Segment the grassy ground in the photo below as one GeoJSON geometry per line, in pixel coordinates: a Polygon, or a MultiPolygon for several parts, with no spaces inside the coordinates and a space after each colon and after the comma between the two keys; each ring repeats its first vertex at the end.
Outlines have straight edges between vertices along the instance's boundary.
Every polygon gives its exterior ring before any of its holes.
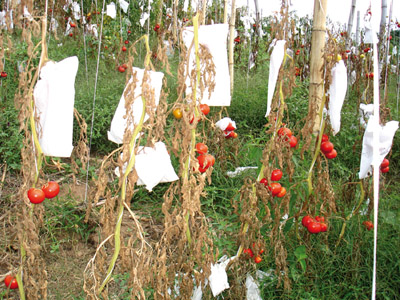
{"type": "MultiPolygon", "coordinates": [[[[344,219],[358,201],[359,191],[347,195],[344,188],[359,166],[359,152],[354,150],[360,137],[352,124],[356,124],[358,118],[354,113],[354,103],[350,100],[345,103],[342,132],[335,138],[335,147],[340,148],[338,159],[330,163],[331,179],[339,209],[338,214],[329,220],[329,232],[324,235],[311,236],[303,231],[297,236],[291,230],[286,237],[286,245],[291,283],[291,291],[284,291],[275,274],[260,280],[260,289],[265,299],[369,299],[371,295],[373,254],[373,232],[365,229],[362,222],[373,216],[356,215],[349,220],[342,241],[335,247],[344,219]],[[303,270],[296,254],[301,245],[305,247],[307,269],[303,270]]],[[[221,255],[235,256],[238,247],[237,236],[240,226],[240,220],[233,212],[232,203],[245,179],[257,177],[258,171],[250,170],[234,178],[226,177],[226,171],[231,171],[240,166],[259,166],[263,148],[269,137],[263,131],[267,81],[267,66],[263,65],[248,75],[242,71],[237,72],[232,105],[227,111],[239,126],[239,138],[226,144],[224,159],[217,160],[212,177],[212,184],[205,187],[206,196],[202,200],[202,209],[209,221],[210,231],[221,255]]],[[[60,172],[44,168],[48,177],[61,179],[62,192],[56,201],[47,203],[43,229],[41,233],[44,256],[46,260],[49,279],[49,299],[84,299],[82,274],[98,243],[96,213],[88,224],[83,222],[85,210],[82,202],[84,198],[85,174],[81,173],[77,185],[68,176],[68,160],[64,160],[66,168],[60,172]]],[[[400,299],[400,259],[398,253],[400,246],[400,194],[398,161],[399,134],[397,134],[392,154],[393,168],[390,173],[382,178],[379,218],[377,268],[377,299],[400,299]]],[[[102,155],[114,149],[115,145],[107,140],[107,131],[125,84],[125,75],[117,72],[115,63],[106,56],[100,60],[92,140],[92,155],[101,159],[102,155]]],[[[57,60],[73,55],[78,55],[80,63],[76,84],[76,106],[90,126],[92,113],[96,59],[93,51],[88,50],[88,82],[86,78],[84,51],[80,41],[62,40],[49,44],[49,58],[57,60]]],[[[135,195],[131,208],[139,216],[149,240],[157,241],[162,230],[163,216],[161,210],[163,195],[167,188],[166,184],[156,187],[152,193],[148,193],[141,187],[135,195]]],[[[4,230],[0,248],[5,250],[5,258],[18,255],[18,246],[13,239],[12,221],[13,193],[17,188],[21,179],[15,167],[10,170],[3,186],[0,201],[0,217],[4,230]]],[[[296,133],[301,129],[302,119],[307,110],[307,84],[299,82],[288,102],[290,121],[296,133]]],[[[118,274],[118,268],[110,285],[111,299],[129,299],[126,274],[118,274]]],[[[296,168],[294,180],[303,180],[308,160],[301,160],[298,148],[294,157],[296,168]]],[[[253,272],[257,269],[267,272],[275,267],[273,260],[265,260],[258,265],[250,267],[253,272]]],[[[168,76],[170,90],[169,103],[174,102],[176,83],[173,76],[168,76]]],[[[389,105],[396,117],[394,89],[390,84],[389,105]]],[[[2,95],[6,94],[10,105],[15,87],[10,84],[2,95]]],[[[234,295],[226,290],[219,299],[235,299],[234,295]]],[[[18,139],[13,145],[14,165],[18,155],[18,139]]],[[[15,111],[7,109],[8,122],[17,123],[12,118],[15,111]]],[[[7,299],[3,285],[0,289],[0,299],[7,299]]],[[[5,265],[0,262],[0,274],[5,273],[5,265]]],[[[177,57],[172,58],[172,66],[176,68],[177,57]]],[[[94,160],[92,167],[93,174],[98,166],[94,160]]],[[[18,73],[10,73],[10,77],[16,79],[18,73]]],[[[210,152],[217,151],[216,146],[210,146],[210,152]]],[[[217,114],[220,109],[212,109],[211,114],[217,114]]],[[[16,294],[10,294],[8,299],[16,299],[16,294]]],[[[176,76],[176,70],[172,67],[172,74],[176,76]]],[[[173,126],[170,118],[167,127],[173,126]]],[[[361,209],[367,211],[365,203],[361,209]]],[[[144,49],[138,49],[139,55],[144,49]]]]}

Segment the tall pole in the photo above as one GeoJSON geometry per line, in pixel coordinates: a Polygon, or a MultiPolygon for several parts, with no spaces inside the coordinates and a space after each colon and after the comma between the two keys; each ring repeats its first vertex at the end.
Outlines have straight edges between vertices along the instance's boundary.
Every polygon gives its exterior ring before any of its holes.
{"type": "Polygon", "coordinates": [[[350,47],[352,44],[352,37],[351,39],[352,33],[353,23],[355,8],[356,8],[356,4],[357,0],[352,0],[352,4],[349,16],[347,30],[346,47],[346,48],[350,48],[350,47]]]}
{"type": "Polygon", "coordinates": [[[356,45],[358,46],[360,42],[360,11],[357,11],[357,16],[356,31],[356,45]]]}
{"type": "Polygon", "coordinates": [[[228,0],[224,0],[224,8],[223,23],[226,24],[227,24],[227,16],[228,4],[228,0]]]}
{"type": "Polygon", "coordinates": [[[316,111],[313,128],[313,133],[317,134],[319,131],[321,120],[319,113],[322,104],[324,92],[324,74],[323,68],[324,64],[323,53],[325,46],[326,24],[327,0],[314,0],[314,6],[313,23],[311,47],[310,64],[310,75],[309,98],[309,110],[313,109],[316,111]]]}
{"type": "Polygon", "coordinates": [[[236,13],[235,4],[235,0],[232,0],[231,6],[232,5],[231,15],[229,27],[229,58],[228,56],[229,62],[230,83],[231,94],[232,92],[233,94],[234,78],[234,35],[235,23],[236,13]]]}

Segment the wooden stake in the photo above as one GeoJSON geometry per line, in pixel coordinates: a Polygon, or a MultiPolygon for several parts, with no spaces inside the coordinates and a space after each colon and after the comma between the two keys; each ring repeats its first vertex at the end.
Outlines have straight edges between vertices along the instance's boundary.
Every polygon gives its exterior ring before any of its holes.
{"type": "Polygon", "coordinates": [[[346,48],[349,49],[352,44],[352,40],[351,36],[353,24],[354,14],[356,6],[356,4],[357,0],[352,0],[352,4],[349,17],[347,28],[347,29],[346,48]]]}
{"type": "Polygon", "coordinates": [[[202,18],[200,24],[201,25],[205,25],[206,12],[207,6],[207,0],[203,0],[202,18]]]}
{"type": "Polygon", "coordinates": [[[356,31],[356,45],[358,46],[360,42],[360,11],[357,11],[357,16],[356,31]]]}
{"type": "Polygon", "coordinates": [[[173,5],[173,20],[172,37],[174,45],[176,42],[177,44],[177,12],[178,0],[174,0],[173,5]]]}
{"type": "Polygon", "coordinates": [[[226,24],[227,24],[227,14],[228,4],[228,0],[224,0],[224,8],[223,23],[226,24]]]}
{"type": "Polygon", "coordinates": [[[235,0],[232,0],[232,6],[230,22],[229,27],[229,55],[228,60],[229,58],[229,64],[230,82],[231,94],[233,93],[234,81],[234,38],[235,21],[236,13],[235,4],[235,0]]]}
{"type": "Polygon", "coordinates": [[[316,116],[314,120],[313,133],[318,134],[321,122],[321,117],[319,114],[324,94],[323,69],[324,62],[323,53],[325,45],[326,27],[327,0],[314,0],[314,7],[313,24],[312,35],[311,49],[310,62],[310,75],[309,98],[309,109],[314,109],[316,116]]]}

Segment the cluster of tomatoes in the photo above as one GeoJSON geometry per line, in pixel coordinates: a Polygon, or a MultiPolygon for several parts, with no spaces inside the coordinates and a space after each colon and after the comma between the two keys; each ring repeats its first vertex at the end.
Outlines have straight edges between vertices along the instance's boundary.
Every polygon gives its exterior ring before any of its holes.
{"type": "Polygon", "coordinates": [[[384,159],[382,162],[380,166],[380,170],[382,173],[386,173],[389,172],[389,160],[385,158],[384,159]]]}
{"type": "Polygon", "coordinates": [[[296,147],[297,143],[298,142],[296,137],[292,134],[292,132],[289,128],[285,127],[281,127],[278,131],[278,136],[286,141],[288,141],[291,148],[292,148],[296,147]]]}
{"type": "Polygon", "coordinates": [[[267,179],[265,178],[260,179],[260,183],[264,184],[264,186],[268,188],[272,195],[277,197],[280,198],[284,197],[286,194],[286,188],[281,186],[281,185],[278,181],[282,178],[283,174],[283,173],[280,169],[276,169],[272,171],[271,176],[271,181],[273,181],[273,182],[269,184],[267,179]]]}
{"type": "Polygon", "coordinates": [[[158,32],[159,28],[160,30],[160,25],[158,24],[157,23],[153,29],[154,31],[158,32]]]}
{"type": "MultiPolygon", "coordinates": [[[[125,46],[124,46],[120,49],[124,52],[128,51],[127,50],[127,47],[125,46]]],[[[125,40],[124,42],[126,45],[129,44],[129,40],[125,40]]]]}
{"type": "Polygon", "coordinates": [[[127,64],[122,64],[124,65],[121,65],[118,67],[118,71],[122,73],[124,73],[128,67],[127,64]]]}
{"type": "Polygon", "coordinates": [[[4,71],[3,70],[0,74],[0,78],[6,78],[7,77],[7,73],[4,71]]]}
{"type": "Polygon", "coordinates": [[[32,188],[28,190],[27,195],[31,203],[35,204],[39,204],[45,200],[45,198],[50,199],[55,197],[58,195],[60,188],[57,182],[53,181],[49,181],[47,184],[43,185],[41,189],[36,188],[32,188]]]}
{"type": "Polygon", "coordinates": [[[373,79],[374,75],[374,73],[372,72],[370,73],[366,73],[365,75],[367,79],[370,78],[368,79],[373,79]]]}
{"type": "Polygon", "coordinates": [[[256,246],[255,243],[253,243],[253,249],[256,251],[252,252],[254,251],[250,248],[247,248],[243,250],[243,253],[249,257],[249,258],[253,258],[255,263],[259,264],[262,260],[262,259],[261,255],[264,253],[264,249],[261,248],[258,252],[259,254],[255,256],[254,253],[255,252],[257,251],[255,250],[256,246]]]}
{"type": "Polygon", "coordinates": [[[197,143],[195,147],[196,149],[195,148],[196,152],[200,155],[197,158],[197,159],[199,163],[199,171],[202,173],[206,172],[206,171],[209,167],[214,165],[215,161],[215,158],[210,154],[208,154],[208,147],[203,143],[197,143]]]}
{"type": "Polygon", "coordinates": [[[337,156],[337,152],[334,148],[334,144],[329,141],[329,137],[325,134],[323,134],[322,139],[322,141],[320,147],[321,150],[327,159],[332,159],[336,157],[337,156]]]}
{"type": "MultiPolygon", "coordinates": [[[[200,110],[204,116],[208,115],[210,111],[210,107],[206,104],[200,104],[199,106],[200,110]]],[[[176,108],[173,110],[173,114],[175,118],[179,120],[180,119],[183,117],[183,113],[181,109],[180,108],[176,108]]],[[[193,115],[190,121],[190,124],[192,124],[194,120],[194,115],[193,115]]]]}
{"type": "Polygon", "coordinates": [[[322,232],[326,232],[327,230],[327,225],[325,222],[325,218],[322,216],[317,216],[314,218],[308,215],[307,215],[302,218],[302,225],[307,228],[308,231],[312,234],[316,234],[322,232]]]}
{"type": "Polygon", "coordinates": [[[224,132],[225,138],[237,138],[238,136],[238,135],[234,130],[236,129],[232,123],[229,123],[225,129],[224,132]]]}
{"type": "Polygon", "coordinates": [[[372,230],[373,228],[373,223],[370,221],[365,221],[362,223],[368,231],[372,230]]]}
{"type": "Polygon", "coordinates": [[[299,55],[301,51],[300,49],[297,49],[295,53],[295,55],[299,55]]]}

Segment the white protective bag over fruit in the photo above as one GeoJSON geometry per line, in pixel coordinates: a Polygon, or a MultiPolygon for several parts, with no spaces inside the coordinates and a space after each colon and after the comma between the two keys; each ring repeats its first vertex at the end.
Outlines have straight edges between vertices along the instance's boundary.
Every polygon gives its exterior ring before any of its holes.
{"type": "Polygon", "coordinates": [[[329,111],[328,111],[332,128],[333,130],[333,134],[336,135],[340,131],[341,121],[341,111],[346,94],[347,88],[347,70],[342,59],[331,69],[332,81],[328,93],[330,95],[329,102],[329,111]]]}
{"type": "MultiPolygon", "coordinates": [[[[113,142],[120,144],[123,142],[123,138],[127,125],[127,119],[123,117],[126,115],[125,103],[125,99],[124,95],[127,88],[133,81],[134,76],[131,76],[129,81],[125,88],[111,123],[110,131],[108,131],[108,139],[113,142]]],[[[142,93],[142,84],[144,73],[144,69],[133,67],[133,73],[135,76],[136,82],[136,86],[134,92],[133,98],[134,98],[132,106],[133,120],[134,124],[138,124],[142,114],[143,109],[143,105],[141,97],[142,93]]],[[[158,105],[162,86],[162,81],[164,74],[160,72],[148,71],[150,75],[149,80],[150,87],[154,90],[154,94],[155,98],[154,101],[156,106],[158,105]]],[[[149,115],[145,114],[144,122],[149,119],[149,115]]],[[[133,124],[131,124],[131,130],[133,130],[133,124]]],[[[147,101],[150,99],[146,99],[147,101]]]]}
{"type": "MultiPolygon", "coordinates": [[[[230,78],[228,65],[227,46],[228,24],[215,24],[213,25],[209,25],[199,26],[198,35],[199,33],[199,44],[205,46],[209,51],[212,56],[213,62],[215,66],[215,84],[214,91],[210,94],[207,88],[205,90],[202,98],[200,100],[200,93],[198,90],[197,95],[198,103],[206,104],[210,106],[230,106],[231,99],[230,88],[230,78]]],[[[189,49],[194,39],[194,27],[188,27],[182,32],[183,40],[187,49],[189,49]]],[[[189,75],[196,65],[196,59],[193,45],[190,52],[189,67],[189,75]]],[[[192,93],[192,87],[190,87],[190,79],[189,76],[186,80],[186,94],[192,93]]],[[[203,64],[199,68],[204,69],[203,64]]]]}
{"type": "Polygon", "coordinates": [[[388,154],[392,146],[393,138],[397,130],[399,125],[399,121],[392,121],[388,122],[383,126],[378,124],[375,120],[376,116],[372,115],[369,119],[363,138],[362,153],[360,165],[359,179],[366,178],[372,174],[373,156],[373,151],[374,147],[378,147],[379,155],[379,163],[380,165],[387,154],[388,154]],[[374,132],[379,135],[379,145],[374,145],[373,138],[374,132]]]}
{"type": "Polygon", "coordinates": [[[278,40],[276,42],[270,58],[270,68],[269,73],[268,90],[267,107],[267,111],[265,116],[266,118],[269,114],[271,110],[271,106],[273,97],[275,91],[276,83],[279,73],[279,71],[283,61],[285,53],[285,48],[284,48],[286,41],[284,40],[278,40]]]}
{"type": "Polygon", "coordinates": [[[70,157],[73,147],[72,143],[73,137],[74,99],[75,93],[75,89],[74,85],[79,63],[78,58],[74,56],[65,59],[59,62],[48,61],[40,70],[40,77],[34,89],[35,114],[40,118],[37,127],[39,142],[45,156],[66,157],[70,157]]]}

